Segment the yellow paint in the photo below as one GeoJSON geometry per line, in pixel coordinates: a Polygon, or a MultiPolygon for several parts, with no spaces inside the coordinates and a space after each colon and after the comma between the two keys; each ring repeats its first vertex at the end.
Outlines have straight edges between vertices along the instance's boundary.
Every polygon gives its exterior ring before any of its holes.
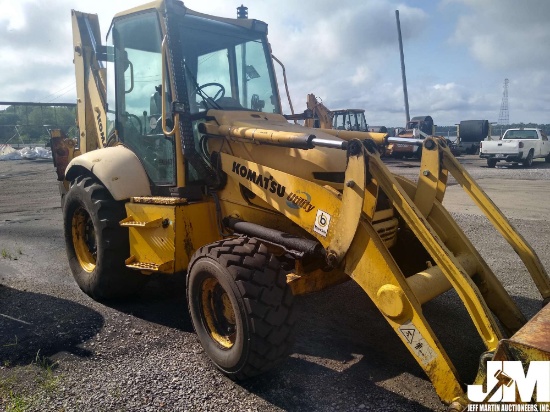
{"type": "Polygon", "coordinates": [[[388,317],[394,319],[398,319],[404,317],[408,319],[411,317],[411,309],[404,292],[401,288],[391,284],[386,284],[379,288],[376,295],[379,309],[388,317]]]}
{"type": "Polygon", "coordinates": [[[236,316],[228,294],[214,277],[210,277],[204,280],[200,288],[200,299],[202,316],[206,323],[206,328],[211,338],[220,346],[224,349],[230,349],[235,343],[237,334],[236,327],[236,316]]]}
{"type": "Polygon", "coordinates": [[[318,269],[310,272],[298,274],[294,273],[287,275],[287,282],[291,288],[292,291],[295,296],[307,294],[320,291],[347,281],[351,278],[340,268],[328,272],[321,269],[318,269]]]}
{"type": "Polygon", "coordinates": [[[326,235],[322,231],[322,224],[316,220],[321,213],[336,221],[341,211],[341,201],[330,191],[313,182],[291,175],[287,173],[226,154],[221,154],[222,168],[229,177],[248,189],[274,209],[279,212],[314,236],[326,247],[332,239],[334,232],[334,226],[330,222],[326,228],[326,235]],[[305,196],[304,192],[308,194],[309,200],[305,196]]]}
{"type": "Polygon", "coordinates": [[[72,225],[72,241],[76,256],[82,269],[90,273],[96,268],[96,260],[91,251],[88,244],[92,237],[95,242],[95,234],[91,220],[91,218],[87,211],[82,207],[79,207],[73,214],[71,225],[72,225]]]}
{"type": "Polygon", "coordinates": [[[360,148],[360,152],[355,155],[348,157],[348,163],[345,174],[344,184],[344,188],[341,200],[341,204],[346,206],[340,212],[338,216],[334,218],[333,225],[333,235],[327,250],[329,257],[329,262],[334,265],[340,262],[348,250],[357,229],[363,209],[365,198],[366,176],[365,149],[359,139],[352,142],[360,148]]]}
{"type": "MultiPolygon", "coordinates": [[[[127,218],[120,223],[129,228],[130,254],[134,259],[129,263],[138,268],[140,263],[156,265],[159,272],[172,273],[186,270],[191,256],[199,247],[220,239],[216,223],[213,204],[209,202],[202,202],[187,204],[174,205],[128,202],[126,206],[127,218]]],[[[157,198],[159,203],[163,202],[163,198],[157,198]]],[[[142,270],[147,271],[147,266],[143,266],[142,270]]]]}

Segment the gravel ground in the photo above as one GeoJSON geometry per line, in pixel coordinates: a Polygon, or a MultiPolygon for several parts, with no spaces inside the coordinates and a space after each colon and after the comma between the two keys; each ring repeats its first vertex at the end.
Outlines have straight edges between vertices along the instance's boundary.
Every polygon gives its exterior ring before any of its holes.
{"type": "MultiPolygon", "coordinates": [[[[430,383],[364,293],[352,281],[315,295],[297,298],[299,310],[298,334],[294,352],[284,364],[263,376],[238,384],[224,377],[210,363],[193,332],[187,312],[182,278],[156,279],[135,299],[107,305],[95,302],[82,293],[73,281],[67,264],[61,225],[61,215],[53,167],[49,161],[0,162],[0,359],[0,409],[40,411],[242,411],[309,410],[444,411],[430,383]]],[[[550,166],[539,161],[530,169],[499,167],[490,170],[475,156],[466,156],[460,160],[504,211],[521,233],[534,247],[546,267],[550,266],[550,224],[547,213],[550,202],[550,166]]],[[[451,181],[445,204],[527,315],[531,316],[540,309],[540,297],[516,255],[475,210],[470,202],[459,197],[459,187],[451,181]]],[[[482,345],[456,295],[450,291],[424,306],[425,313],[467,383],[473,379],[482,345]]],[[[389,161],[390,168],[399,174],[414,178],[418,172],[418,163],[389,161]]]]}

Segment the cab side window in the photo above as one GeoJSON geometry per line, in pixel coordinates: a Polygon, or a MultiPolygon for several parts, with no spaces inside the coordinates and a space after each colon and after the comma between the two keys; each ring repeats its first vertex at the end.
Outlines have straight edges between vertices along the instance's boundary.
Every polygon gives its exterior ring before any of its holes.
{"type": "Polygon", "coordinates": [[[161,35],[157,14],[152,12],[132,16],[115,22],[112,32],[114,49],[115,71],[116,118],[117,130],[120,140],[135,153],[142,163],[151,181],[157,185],[170,185],[175,183],[175,151],[173,139],[164,136],[159,123],[161,98],[168,93],[161,85],[162,80],[161,35]]]}

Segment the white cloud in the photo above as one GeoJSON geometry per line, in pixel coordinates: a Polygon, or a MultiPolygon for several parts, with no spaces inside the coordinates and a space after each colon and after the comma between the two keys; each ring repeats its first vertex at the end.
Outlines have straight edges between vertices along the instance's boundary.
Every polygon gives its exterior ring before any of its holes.
{"type": "MultiPolygon", "coordinates": [[[[339,0],[303,0],[297,3],[286,0],[265,0],[248,4],[250,17],[266,21],[269,25],[269,35],[274,54],[285,63],[295,110],[302,111],[305,107],[306,94],[313,92],[331,109],[350,107],[366,109],[368,121],[373,124],[400,125],[404,123],[404,110],[395,22],[395,10],[399,8],[408,71],[411,114],[431,114],[438,124],[453,124],[464,118],[487,118],[494,121],[498,113],[504,76],[510,78],[510,118],[519,121],[547,121],[547,109],[550,102],[550,75],[546,68],[550,63],[550,30],[544,19],[550,14],[550,1],[538,0],[520,3],[514,0],[443,0],[439,7],[413,6],[411,0],[339,0]],[[446,49],[435,49],[436,42],[442,34],[430,29],[441,16],[442,12],[453,36],[448,43],[443,39],[446,49]],[[450,65],[448,57],[462,49],[472,56],[460,56],[459,67],[450,65]],[[444,15],[449,10],[458,11],[456,15],[444,15]]],[[[141,4],[143,0],[119,0],[115,1],[61,0],[47,3],[36,0],[0,1],[0,54],[9,64],[3,65],[0,86],[2,100],[36,101],[45,97],[74,101],[76,88],[66,92],[74,78],[70,8],[99,14],[103,38],[115,13],[141,4]]],[[[222,0],[185,0],[186,7],[205,13],[233,17],[240,2],[232,4],[222,0]]],[[[278,68],[280,88],[284,96],[283,80],[278,68]]]]}

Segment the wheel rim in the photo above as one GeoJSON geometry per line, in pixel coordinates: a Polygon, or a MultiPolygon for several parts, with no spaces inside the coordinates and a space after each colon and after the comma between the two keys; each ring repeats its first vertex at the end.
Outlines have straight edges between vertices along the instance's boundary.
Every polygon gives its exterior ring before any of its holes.
{"type": "Polygon", "coordinates": [[[96,268],[97,245],[94,226],[90,215],[83,207],[79,207],[74,213],[72,219],[72,239],[76,256],[82,268],[88,272],[92,272],[96,268]]]}
{"type": "Polygon", "coordinates": [[[229,349],[235,344],[237,332],[235,312],[229,296],[217,279],[213,278],[208,278],[202,283],[201,290],[201,311],[207,331],[211,339],[224,349],[229,349]]]}

